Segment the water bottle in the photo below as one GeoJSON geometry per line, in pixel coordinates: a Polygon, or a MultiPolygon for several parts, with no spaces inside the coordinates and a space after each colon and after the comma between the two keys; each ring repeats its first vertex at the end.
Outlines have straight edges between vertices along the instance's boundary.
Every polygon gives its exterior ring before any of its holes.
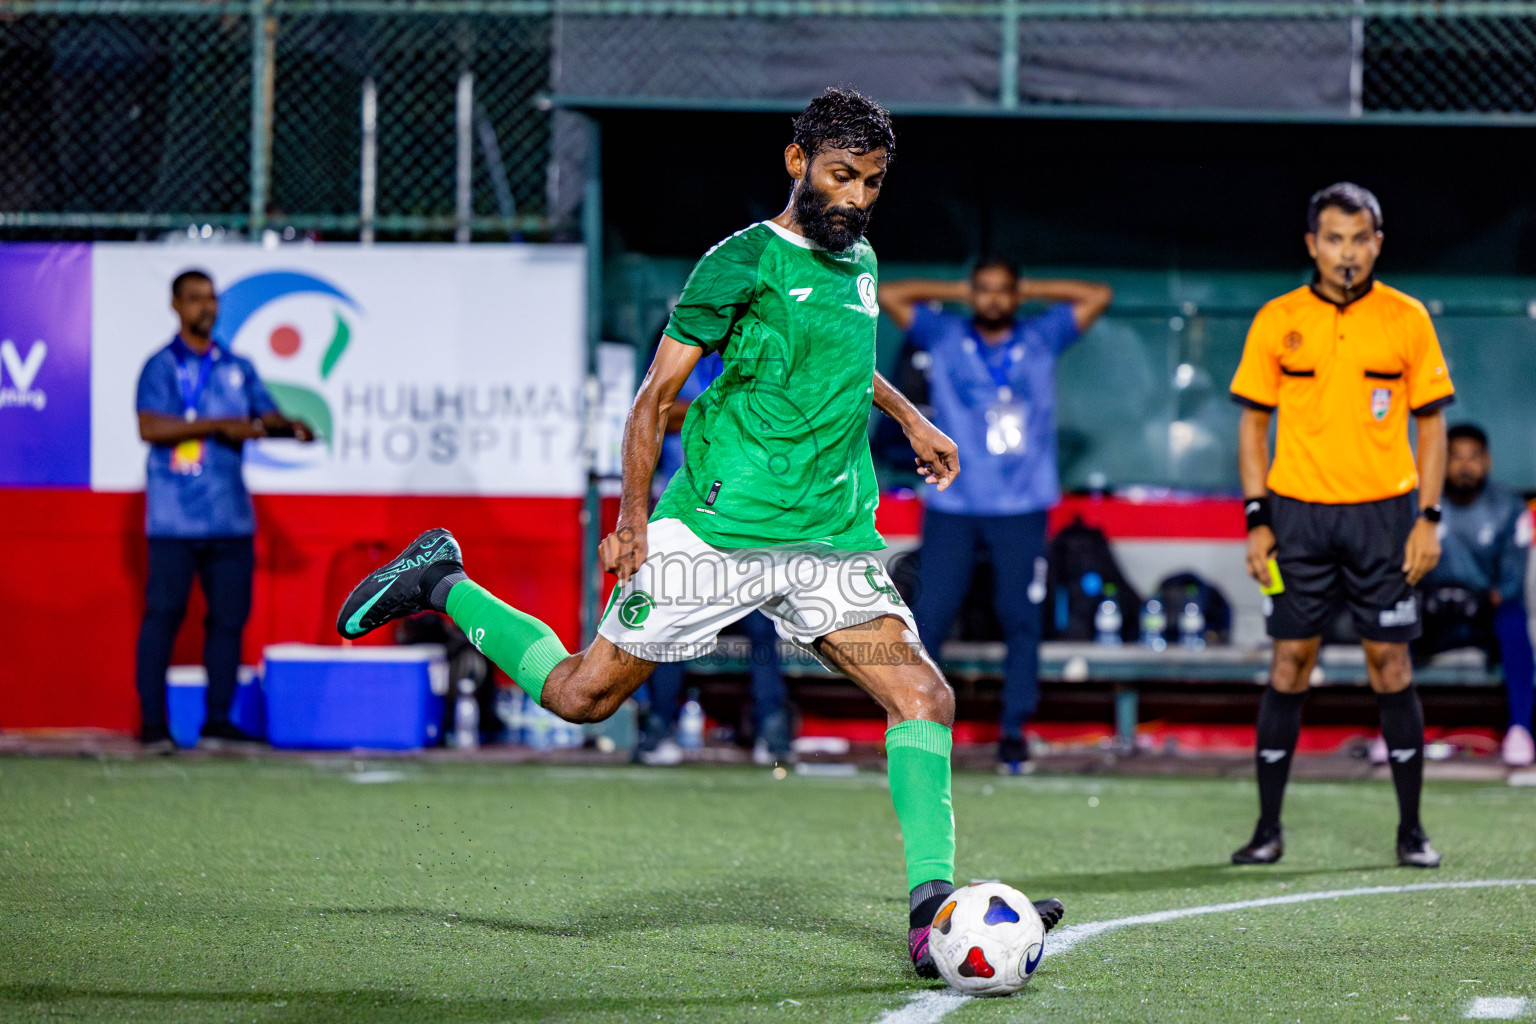
{"type": "Polygon", "coordinates": [[[1140,617],[1140,641],[1143,646],[1155,651],[1163,651],[1166,647],[1165,633],[1167,622],[1167,617],[1161,601],[1154,596],[1145,602],[1140,617]]]}
{"type": "Polygon", "coordinates": [[[691,688],[688,692],[688,698],[680,710],[678,719],[677,740],[679,746],[685,749],[699,749],[703,747],[705,716],[698,699],[698,691],[691,688]]]}
{"type": "Polygon", "coordinates": [[[458,694],[454,708],[454,727],[452,736],[453,746],[459,749],[477,749],[479,745],[479,727],[480,717],[478,704],[475,697],[475,682],[467,677],[458,682],[458,694]]]}
{"type": "Polygon", "coordinates": [[[1179,646],[1188,650],[1203,650],[1206,645],[1204,637],[1206,622],[1203,612],[1193,593],[1187,593],[1184,608],[1178,619],[1179,646]]]}
{"type": "Polygon", "coordinates": [[[499,742],[510,744],[520,743],[521,719],[520,698],[525,695],[515,687],[498,686],[494,703],[494,714],[501,727],[498,736],[499,742]]]}
{"type": "Polygon", "coordinates": [[[1096,642],[1108,646],[1118,646],[1122,643],[1121,631],[1123,623],[1123,617],[1116,594],[1117,588],[1112,583],[1104,587],[1104,600],[1100,602],[1094,618],[1096,642]]]}

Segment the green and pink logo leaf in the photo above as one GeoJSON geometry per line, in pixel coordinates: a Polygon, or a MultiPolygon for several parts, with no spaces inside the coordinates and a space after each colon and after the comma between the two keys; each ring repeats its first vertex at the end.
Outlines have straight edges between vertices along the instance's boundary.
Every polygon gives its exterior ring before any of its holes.
{"type": "MultiPolygon", "coordinates": [[[[315,370],[314,385],[323,384],[331,375],[349,347],[353,331],[342,310],[358,313],[362,310],[351,296],[323,279],[298,271],[275,271],[256,274],[233,282],[220,296],[220,315],[214,329],[215,337],[228,348],[255,315],[277,302],[301,295],[328,297],[333,300],[331,331],[315,370]]],[[[284,415],[308,421],[314,428],[329,449],[334,435],[334,419],[330,405],[316,386],[263,376],[268,389],[284,415]]],[[[322,343],[289,322],[272,327],[264,342],[271,355],[285,364],[322,343]]],[[[299,468],[304,464],[280,459],[256,445],[247,449],[250,462],[271,468],[299,468]]]]}

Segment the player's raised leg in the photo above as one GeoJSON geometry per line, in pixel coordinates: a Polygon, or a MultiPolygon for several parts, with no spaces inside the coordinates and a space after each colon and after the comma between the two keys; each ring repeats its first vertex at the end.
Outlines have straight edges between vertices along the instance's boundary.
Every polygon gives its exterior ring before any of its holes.
{"type": "MultiPolygon", "coordinates": [[[[887,615],[825,635],[816,644],[818,652],[874,698],[888,714],[886,744],[891,795],[902,833],[910,899],[909,953],[920,976],[937,977],[937,969],[928,950],[928,934],[934,916],[946,895],[954,891],[955,828],[951,794],[951,758],[954,694],[906,621],[897,616],[887,615]]],[[[1048,930],[1059,921],[1064,911],[1060,900],[1048,899],[1034,903],[1048,930]]]]}
{"type": "Polygon", "coordinates": [[[542,706],[570,722],[600,721],[611,715],[642,683],[655,664],[621,650],[600,636],[587,650],[573,655],[566,650],[552,629],[540,620],[509,605],[466,577],[458,543],[447,529],[436,528],[423,533],[394,560],[364,578],[344,602],[336,624],[340,635],[353,640],[388,622],[426,610],[447,613],[479,649],[542,706]]]}

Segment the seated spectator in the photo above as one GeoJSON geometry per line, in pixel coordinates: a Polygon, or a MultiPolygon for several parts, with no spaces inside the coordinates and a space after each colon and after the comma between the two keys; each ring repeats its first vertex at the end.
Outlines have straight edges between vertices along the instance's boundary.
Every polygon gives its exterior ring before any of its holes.
{"type": "Polygon", "coordinates": [[[1448,431],[1447,479],[1441,531],[1442,557],[1423,582],[1424,634],[1413,646],[1415,660],[1422,663],[1438,652],[1471,645],[1487,651],[1490,664],[1503,663],[1510,721],[1502,746],[1503,759],[1509,766],[1524,767],[1536,762],[1536,745],[1532,739],[1533,683],[1536,671],[1524,597],[1528,552],[1532,538],[1532,515],[1520,494],[1489,479],[1492,462],[1485,431],[1471,424],[1459,424],[1448,431]]]}

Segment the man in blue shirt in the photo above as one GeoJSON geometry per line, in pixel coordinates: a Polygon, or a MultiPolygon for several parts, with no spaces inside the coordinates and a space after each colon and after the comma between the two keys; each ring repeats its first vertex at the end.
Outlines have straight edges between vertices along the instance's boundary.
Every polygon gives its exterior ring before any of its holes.
{"type": "Polygon", "coordinates": [[[1532,513],[1519,493],[1489,479],[1492,463],[1485,432],[1473,424],[1461,424],[1449,428],[1445,497],[1440,527],[1441,559],[1423,581],[1424,633],[1412,650],[1421,663],[1436,652],[1462,646],[1480,646],[1503,665],[1510,720],[1501,751],[1506,764],[1512,767],[1529,767],[1536,758],[1531,730],[1533,706],[1536,701],[1536,657],[1533,653],[1524,595],[1528,557],[1532,539],[1532,513]]]}
{"type": "Polygon", "coordinates": [[[947,491],[927,491],[922,555],[915,609],[924,647],[937,655],[954,622],[980,554],[989,553],[995,578],[994,605],[1007,642],[999,759],[1008,771],[1021,772],[1029,756],[1023,730],[1038,701],[1038,652],[1046,575],[1045,542],[1047,511],[1059,501],[1055,407],[1055,361],[1109,306],[1114,295],[1108,285],[1084,281],[1023,279],[1009,262],[991,257],[978,263],[967,281],[906,280],[880,284],[879,305],[930,359],[928,373],[932,422],[956,441],[967,470],[947,491]],[[1020,317],[1017,310],[1029,300],[1050,304],[1039,316],[1020,317]],[[967,303],[970,316],[940,312],[928,304],[967,303]]]}
{"type": "Polygon", "coordinates": [[[146,607],[138,644],[136,681],[141,705],[141,739],[146,747],[163,753],[175,749],[168,732],[165,700],[166,674],[195,575],[200,579],[206,602],[204,661],[208,673],[207,718],[201,734],[212,742],[252,740],[228,721],[237,679],[243,629],[249,613],[254,559],[254,510],[242,476],[243,442],[268,435],[313,440],[311,427],[281,414],[251,363],[213,340],[219,302],[209,275],[193,269],[179,275],[172,284],[172,306],[181,322],[178,334],[147,361],[138,380],[136,405],[141,438],[152,445],[147,456],[146,523],[149,553],[146,607]]]}

